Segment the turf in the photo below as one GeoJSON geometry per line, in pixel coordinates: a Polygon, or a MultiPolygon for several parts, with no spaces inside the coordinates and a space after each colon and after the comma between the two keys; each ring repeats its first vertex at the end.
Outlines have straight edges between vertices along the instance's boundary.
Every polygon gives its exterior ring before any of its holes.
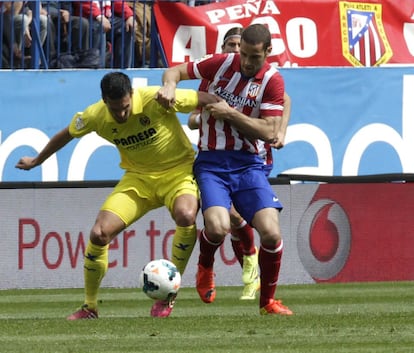
{"type": "Polygon", "coordinates": [[[137,289],[101,289],[100,320],[66,321],[65,317],[81,304],[83,293],[81,289],[43,290],[12,290],[0,291],[0,352],[27,353],[71,352],[75,353],[138,352],[252,352],[314,353],[336,352],[357,353],[362,352],[387,353],[414,352],[414,282],[388,282],[382,283],[291,285],[279,287],[277,293],[294,312],[294,317],[259,316],[257,301],[243,302],[237,299],[241,291],[241,287],[221,287],[217,289],[216,302],[207,305],[200,301],[194,288],[182,288],[176,306],[171,317],[164,319],[150,318],[149,311],[152,301],[137,289]]]}

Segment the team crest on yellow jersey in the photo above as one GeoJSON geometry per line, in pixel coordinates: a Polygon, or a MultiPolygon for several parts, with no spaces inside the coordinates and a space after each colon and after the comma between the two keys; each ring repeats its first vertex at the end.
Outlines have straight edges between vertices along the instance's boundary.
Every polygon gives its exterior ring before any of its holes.
{"type": "Polygon", "coordinates": [[[385,32],[382,20],[382,5],[377,3],[366,3],[339,1],[342,43],[342,51],[345,58],[355,67],[365,67],[378,66],[386,62],[392,57],[393,53],[385,32]]]}
{"type": "Polygon", "coordinates": [[[151,122],[149,117],[145,116],[141,117],[140,116],[140,120],[139,118],[141,125],[145,126],[148,126],[151,122]]]}

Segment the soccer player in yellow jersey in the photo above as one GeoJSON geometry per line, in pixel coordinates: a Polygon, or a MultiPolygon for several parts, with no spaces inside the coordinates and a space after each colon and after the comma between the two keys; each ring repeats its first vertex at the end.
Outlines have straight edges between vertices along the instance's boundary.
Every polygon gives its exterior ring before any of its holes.
{"type": "MultiPolygon", "coordinates": [[[[68,320],[89,319],[98,319],[97,300],[99,287],[108,267],[108,244],[122,231],[152,209],[166,206],[176,224],[176,231],[173,239],[172,260],[182,274],[190,257],[196,240],[196,217],[199,206],[198,188],[194,180],[192,169],[195,152],[176,115],[177,111],[189,113],[198,106],[217,101],[216,97],[207,93],[184,89],[178,89],[174,106],[167,110],[156,102],[159,87],[145,87],[132,90],[131,82],[128,76],[121,72],[112,72],[105,75],[101,81],[102,99],[86,108],[82,113],[77,113],[68,126],[56,134],[36,157],[22,157],[15,166],[20,169],[29,170],[41,164],[48,158],[67,144],[74,138],[79,138],[93,131],[116,146],[120,154],[121,160],[120,167],[125,170],[125,174],[102,205],[90,233],[90,238],[85,251],[84,261],[85,301],[79,310],[67,317],[68,320]]],[[[151,315],[157,317],[169,316],[173,308],[175,297],[165,301],[156,301],[151,309],[151,315]]]]}

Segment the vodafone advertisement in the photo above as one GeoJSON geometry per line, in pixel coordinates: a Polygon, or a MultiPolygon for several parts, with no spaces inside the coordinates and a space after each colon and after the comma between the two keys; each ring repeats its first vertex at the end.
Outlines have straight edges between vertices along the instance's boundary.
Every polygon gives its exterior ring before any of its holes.
{"type": "MultiPolygon", "coordinates": [[[[414,280],[414,220],[412,216],[414,205],[414,183],[377,183],[373,184],[303,184],[273,186],[284,205],[280,218],[285,247],[279,283],[284,284],[326,282],[344,282],[414,280]]],[[[108,187],[75,188],[44,188],[0,189],[1,228],[0,235],[2,242],[0,249],[0,289],[21,288],[50,288],[83,287],[83,254],[95,216],[101,204],[112,188],[108,187]]],[[[139,271],[150,260],[162,257],[169,258],[174,226],[166,209],[161,208],[149,213],[118,236],[110,246],[109,256],[110,262],[108,273],[103,282],[103,287],[137,287],[139,271]]],[[[229,239],[215,255],[216,285],[242,285],[240,267],[234,256],[229,239]]],[[[183,276],[183,285],[193,287],[199,250],[197,243],[186,271],[183,276]]],[[[202,227],[202,218],[198,215],[198,228],[202,227]]],[[[256,245],[260,241],[256,235],[256,245]]]]}
{"type": "Polygon", "coordinates": [[[365,67],[378,66],[386,64],[414,64],[414,1],[388,0],[345,1],[331,0],[279,0],[275,1],[227,0],[191,8],[180,2],[157,1],[154,6],[156,22],[168,64],[173,65],[196,59],[211,53],[220,52],[223,37],[230,28],[236,26],[245,27],[253,23],[261,23],[267,25],[272,35],[272,51],[269,60],[280,66],[286,67],[307,66],[342,66],[365,67]]]}

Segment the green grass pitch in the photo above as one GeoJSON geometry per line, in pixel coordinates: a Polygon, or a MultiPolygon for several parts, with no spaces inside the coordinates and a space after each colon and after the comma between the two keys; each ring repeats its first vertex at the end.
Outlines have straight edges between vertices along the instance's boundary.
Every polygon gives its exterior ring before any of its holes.
{"type": "Polygon", "coordinates": [[[0,290],[0,353],[56,353],[193,352],[243,352],[256,353],[263,352],[304,353],[358,353],[362,352],[383,353],[414,352],[414,282],[388,282],[382,283],[283,285],[278,286],[277,294],[296,314],[290,317],[272,316],[260,316],[258,312],[258,301],[239,301],[241,287],[218,287],[215,303],[205,304],[200,301],[194,288],[182,288],[171,317],[162,319],[148,317],[152,301],[137,289],[102,289],[100,293],[100,319],[69,322],[64,318],[80,305],[83,299],[83,291],[79,289],[41,290],[0,290]]]}

